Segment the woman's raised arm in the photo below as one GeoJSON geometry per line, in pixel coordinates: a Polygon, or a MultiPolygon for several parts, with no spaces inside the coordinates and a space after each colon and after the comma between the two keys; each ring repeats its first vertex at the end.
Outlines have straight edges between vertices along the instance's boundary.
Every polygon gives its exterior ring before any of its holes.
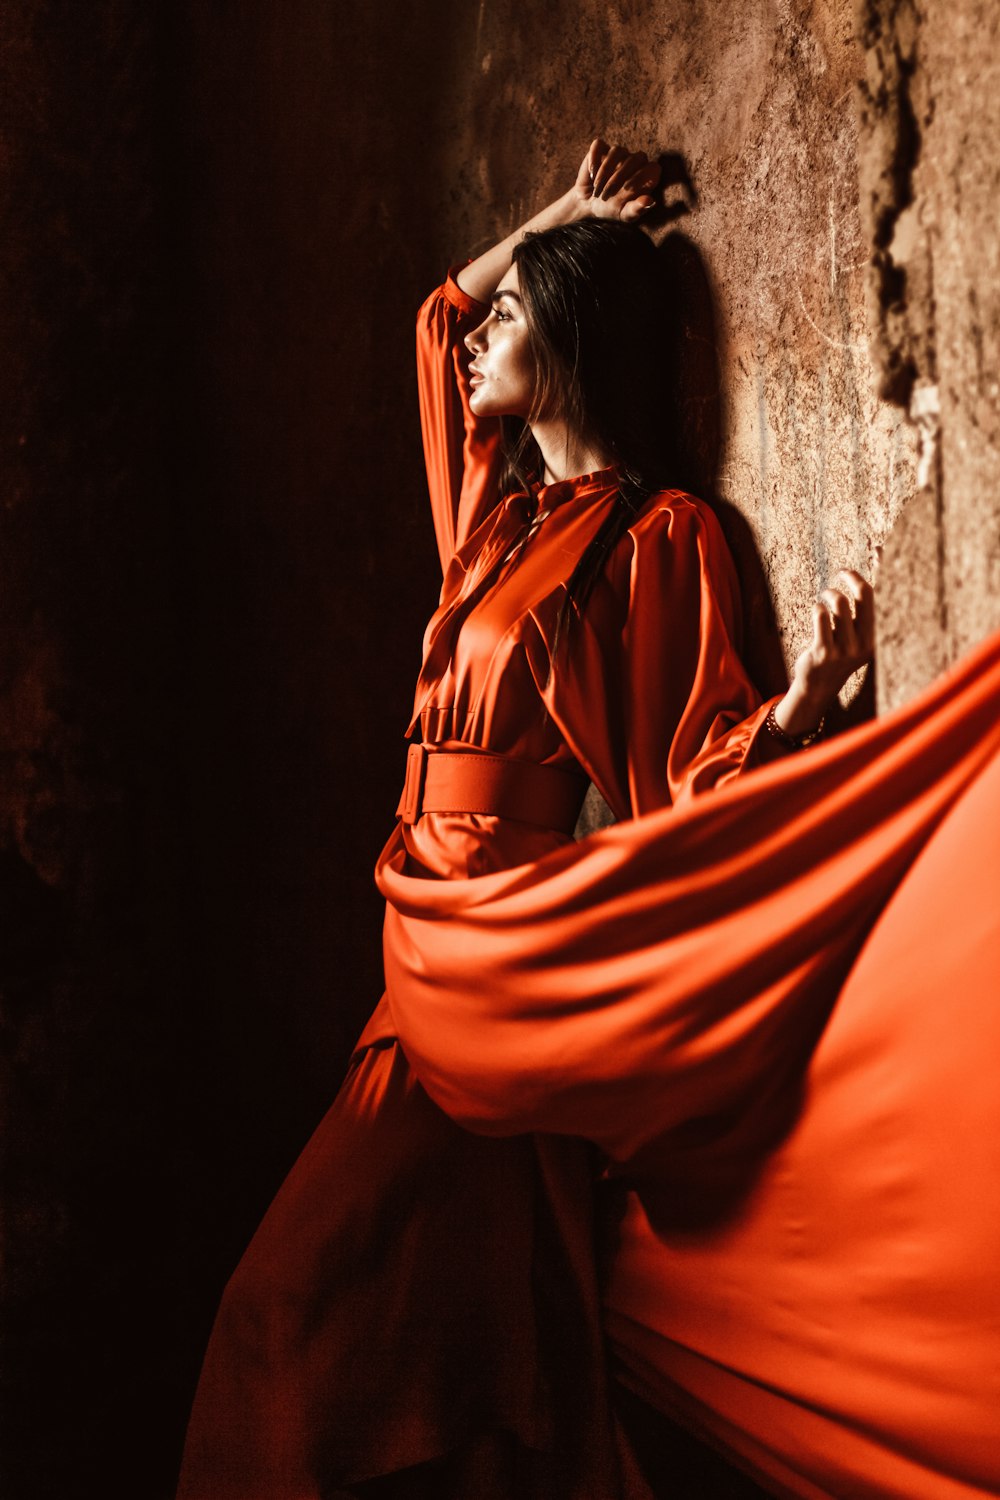
{"type": "Polygon", "coordinates": [[[601,138],[594,138],[582,162],[575,181],[568,191],[492,248],[482,254],[458,273],[458,284],[465,293],[480,302],[487,304],[511,262],[514,248],[528,232],[544,230],[590,217],[638,221],[654,204],[653,192],[660,179],[660,164],[648,160],[645,152],[632,152],[619,143],[609,147],[601,138]]]}

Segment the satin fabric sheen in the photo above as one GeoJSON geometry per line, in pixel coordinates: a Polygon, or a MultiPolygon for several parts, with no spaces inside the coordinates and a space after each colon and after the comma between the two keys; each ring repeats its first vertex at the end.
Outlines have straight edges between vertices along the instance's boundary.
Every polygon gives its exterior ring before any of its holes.
{"type": "Polygon", "coordinates": [[[499,428],[470,414],[463,335],[483,314],[451,278],[420,310],[417,356],[429,487],[444,576],[440,607],[428,626],[411,730],[429,745],[471,747],[587,771],[622,823],[578,845],[557,833],[483,815],[429,814],[392,832],[376,874],[386,898],[386,992],[359,1042],[344,1086],[263,1222],[223,1298],[195,1401],[179,1493],[186,1500],[308,1500],[363,1493],[505,1500],[649,1500],[613,1411],[616,1380],[722,1447],[777,1495],[972,1497],[998,1493],[996,1236],[997,1105],[979,1073],[997,1030],[996,818],[1000,643],[994,642],[905,712],[791,760],[761,731],[767,711],[739,664],[738,588],[713,514],[693,497],[664,491],[637,514],[549,671],[566,578],[615,497],[611,470],[495,504],[499,428]],[[544,517],[511,571],[493,569],[524,536],[536,505],[544,517]],[[412,1487],[415,1465],[445,1463],[427,1488],[412,1487]]]}
{"type": "Polygon", "coordinates": [[[648,1401],[731,1449],[776,1495],[944,1500],[1000,1494],[1000,1094],[995,1077],[1000,1045],[1000,637],[996,637],[911,708],[695,806],[596,834],[576,857],[554,856],[527,871],[435,888],[405,877],[391,845],[379,873],[389,904],[385,947],[393,1017],[409,1060],[429,1093],[452,1117],[477,1130],[566,1132],[593,1140],[611,1159],[599,1197],[605,1268],[603,1307],[617,1377],[648,1401]]]}

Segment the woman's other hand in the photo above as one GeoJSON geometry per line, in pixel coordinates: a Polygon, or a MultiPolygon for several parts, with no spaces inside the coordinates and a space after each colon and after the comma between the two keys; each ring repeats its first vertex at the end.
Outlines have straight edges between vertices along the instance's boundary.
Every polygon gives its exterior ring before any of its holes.
{"type": "Polygon", "coordinates": [[[789,736],[796,737],[813,733],[849,678],[872,659],[874,648],[875,609],[873,588],[859,573],[845,570],[834,580],[842,587],[826,589],[813,607],[813,638],[795,661],[789,691],[775,707],[774,718],[780,730],[789,736]]]}
{"type": "Polygon", "coordinates": [[[660,180],[661,170],[658,162],[650,162],[644,152],[631,152],[622,144],[607,145],[601,138],[595,138],[581,164],[574,189],[590,216],[605,219],[616,219],[626,222],[639,220],[656,202],[653,192],[660,180]]]}

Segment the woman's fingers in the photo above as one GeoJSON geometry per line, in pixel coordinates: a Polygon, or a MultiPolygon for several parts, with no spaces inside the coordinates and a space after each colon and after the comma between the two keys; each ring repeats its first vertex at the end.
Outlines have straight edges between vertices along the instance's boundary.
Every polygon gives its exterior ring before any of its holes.
{"type": "Polygon", "coordinates": [[[593,212],[600,218],[620,218],[628,222],[640,218],[656,201],[653,193],[660,180],[661,170],[658,162],[650,162],[644,151],[631,151],[620,143],[609,144],[597,136],[591,143],[578,176],[577,186],[590,198],[593,212]]]}
{"type": "Polygon", "coordinates": [[[833,650],[833,625],[828,611],[820,602],[813,604],[813,635],[812,650],[814,658],[817,662],[822,662],[829,657],[833,650]]]}
{"type": "Polygon", "coordinates": [[[824,713],[850,676],[872,658],[874,635],[874,590],[861,575],[850,570],[836,576],[842,587],[825,589],[812,607],[812,640],[796,660],[793,673],[794,683],[811,706],[824,713]]]}
{"type": "Polygon", "coordinates": [[[838,581],[842,581],[845,591],[853,601],[855,630],[860,650],[867,656],[872,655],[874,648],[875,604],[875,592],[872,586],[862,575],[852,570],[845,570],[836,576],[838,581]]]}
{"type": "Polygon", "coordinates": [[[620,211],[619,218],[624,222],[631,222],[644,216],[647,211],[655,205],[656,199],[649,194],[640,194],[639,196],[631,197],[620,211]]]}
{"type": "Polygon", "coordinates": [[[874,645],[874,591],[861,575],[851,570],[846,570],[837,576],[837,582],[843,584],[842,588],[829,588],[821,593],[818,607],[827,618],[831,658],[850,665],[855,669],[872,657],[874,645]]]}
{"type": "Polygon", "coordinates": [[[831,663],[838,662],[853,669],[860,661],[851,602],[845,593],[832,589],[827,589],[820,596],[820,601],[829,621],[832,641],[829,657],[831,663]]]}
{"type": "Polygon", "coordinates": [[[600,195],[607,200],[617,195],[637,172],[646,165],[647,159],[644,153],[628,153],[623,156],[609,173],[606,178],[600,195]]]}
{"type": "Polygon", "coordinates": [[[846,594],[829,587],[820,594],[820,602],[824,605],[830,616],[835,642],[843,649],[848,649],[854,643],[854,618],[851,601],[846,594]]]}
{"type": "Polygon", "coordinates": [[[575,187],[582,197],[590,199],[593,195],[593,186],[595,176],[608,150],[608,145],[598,136],[591,143],[581,163],[577,176],[575,187]]]}
{"type": "Polygon", "coordinates": [[[622,191],[627,197],[627,201],[621,210],[620,217],[627,222],[639,218],[655,205],[656,199],[654,192],[660,182],[661,170],[659,162],[648,162],[643,153],[639,153],[641,164],[625,182],[622,191]]]}
{"type": "Polygon", "coordinates": [[[609,150],[607,143],[603,139],[598,137],[593,140],[587,154],[587,163],[589,180],[592,185],[598,172],[609,150]]]}
{"type": "Polygon", "coordinates": [[[595,173],[594,180],[594,190],[596,196],[606,197],[609,181],[622,162],[626,160],[629,154],[625,147],[616,144],[611,146],[604,156],[595,173]]]}

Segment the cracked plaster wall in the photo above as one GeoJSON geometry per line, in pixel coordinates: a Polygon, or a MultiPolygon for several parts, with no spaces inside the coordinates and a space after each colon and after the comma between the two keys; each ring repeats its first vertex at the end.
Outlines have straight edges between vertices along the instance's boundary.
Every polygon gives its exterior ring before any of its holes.
{"type": "Polygon", "coordinates": [[[880,636],[886,704],[903,700],[1000,623],[1000,241],[996,206],[1000,192],[1000,11],[988,0],[966,0],[947,6],[903,0],[871,0],[858,6],[857,23],[864,52],[865,78],[861,94],[861,207],[874,250],[869,282],[870,325],[886,397],[908,411],[920,444],[916,491],[884,548],[880,636]]]}

